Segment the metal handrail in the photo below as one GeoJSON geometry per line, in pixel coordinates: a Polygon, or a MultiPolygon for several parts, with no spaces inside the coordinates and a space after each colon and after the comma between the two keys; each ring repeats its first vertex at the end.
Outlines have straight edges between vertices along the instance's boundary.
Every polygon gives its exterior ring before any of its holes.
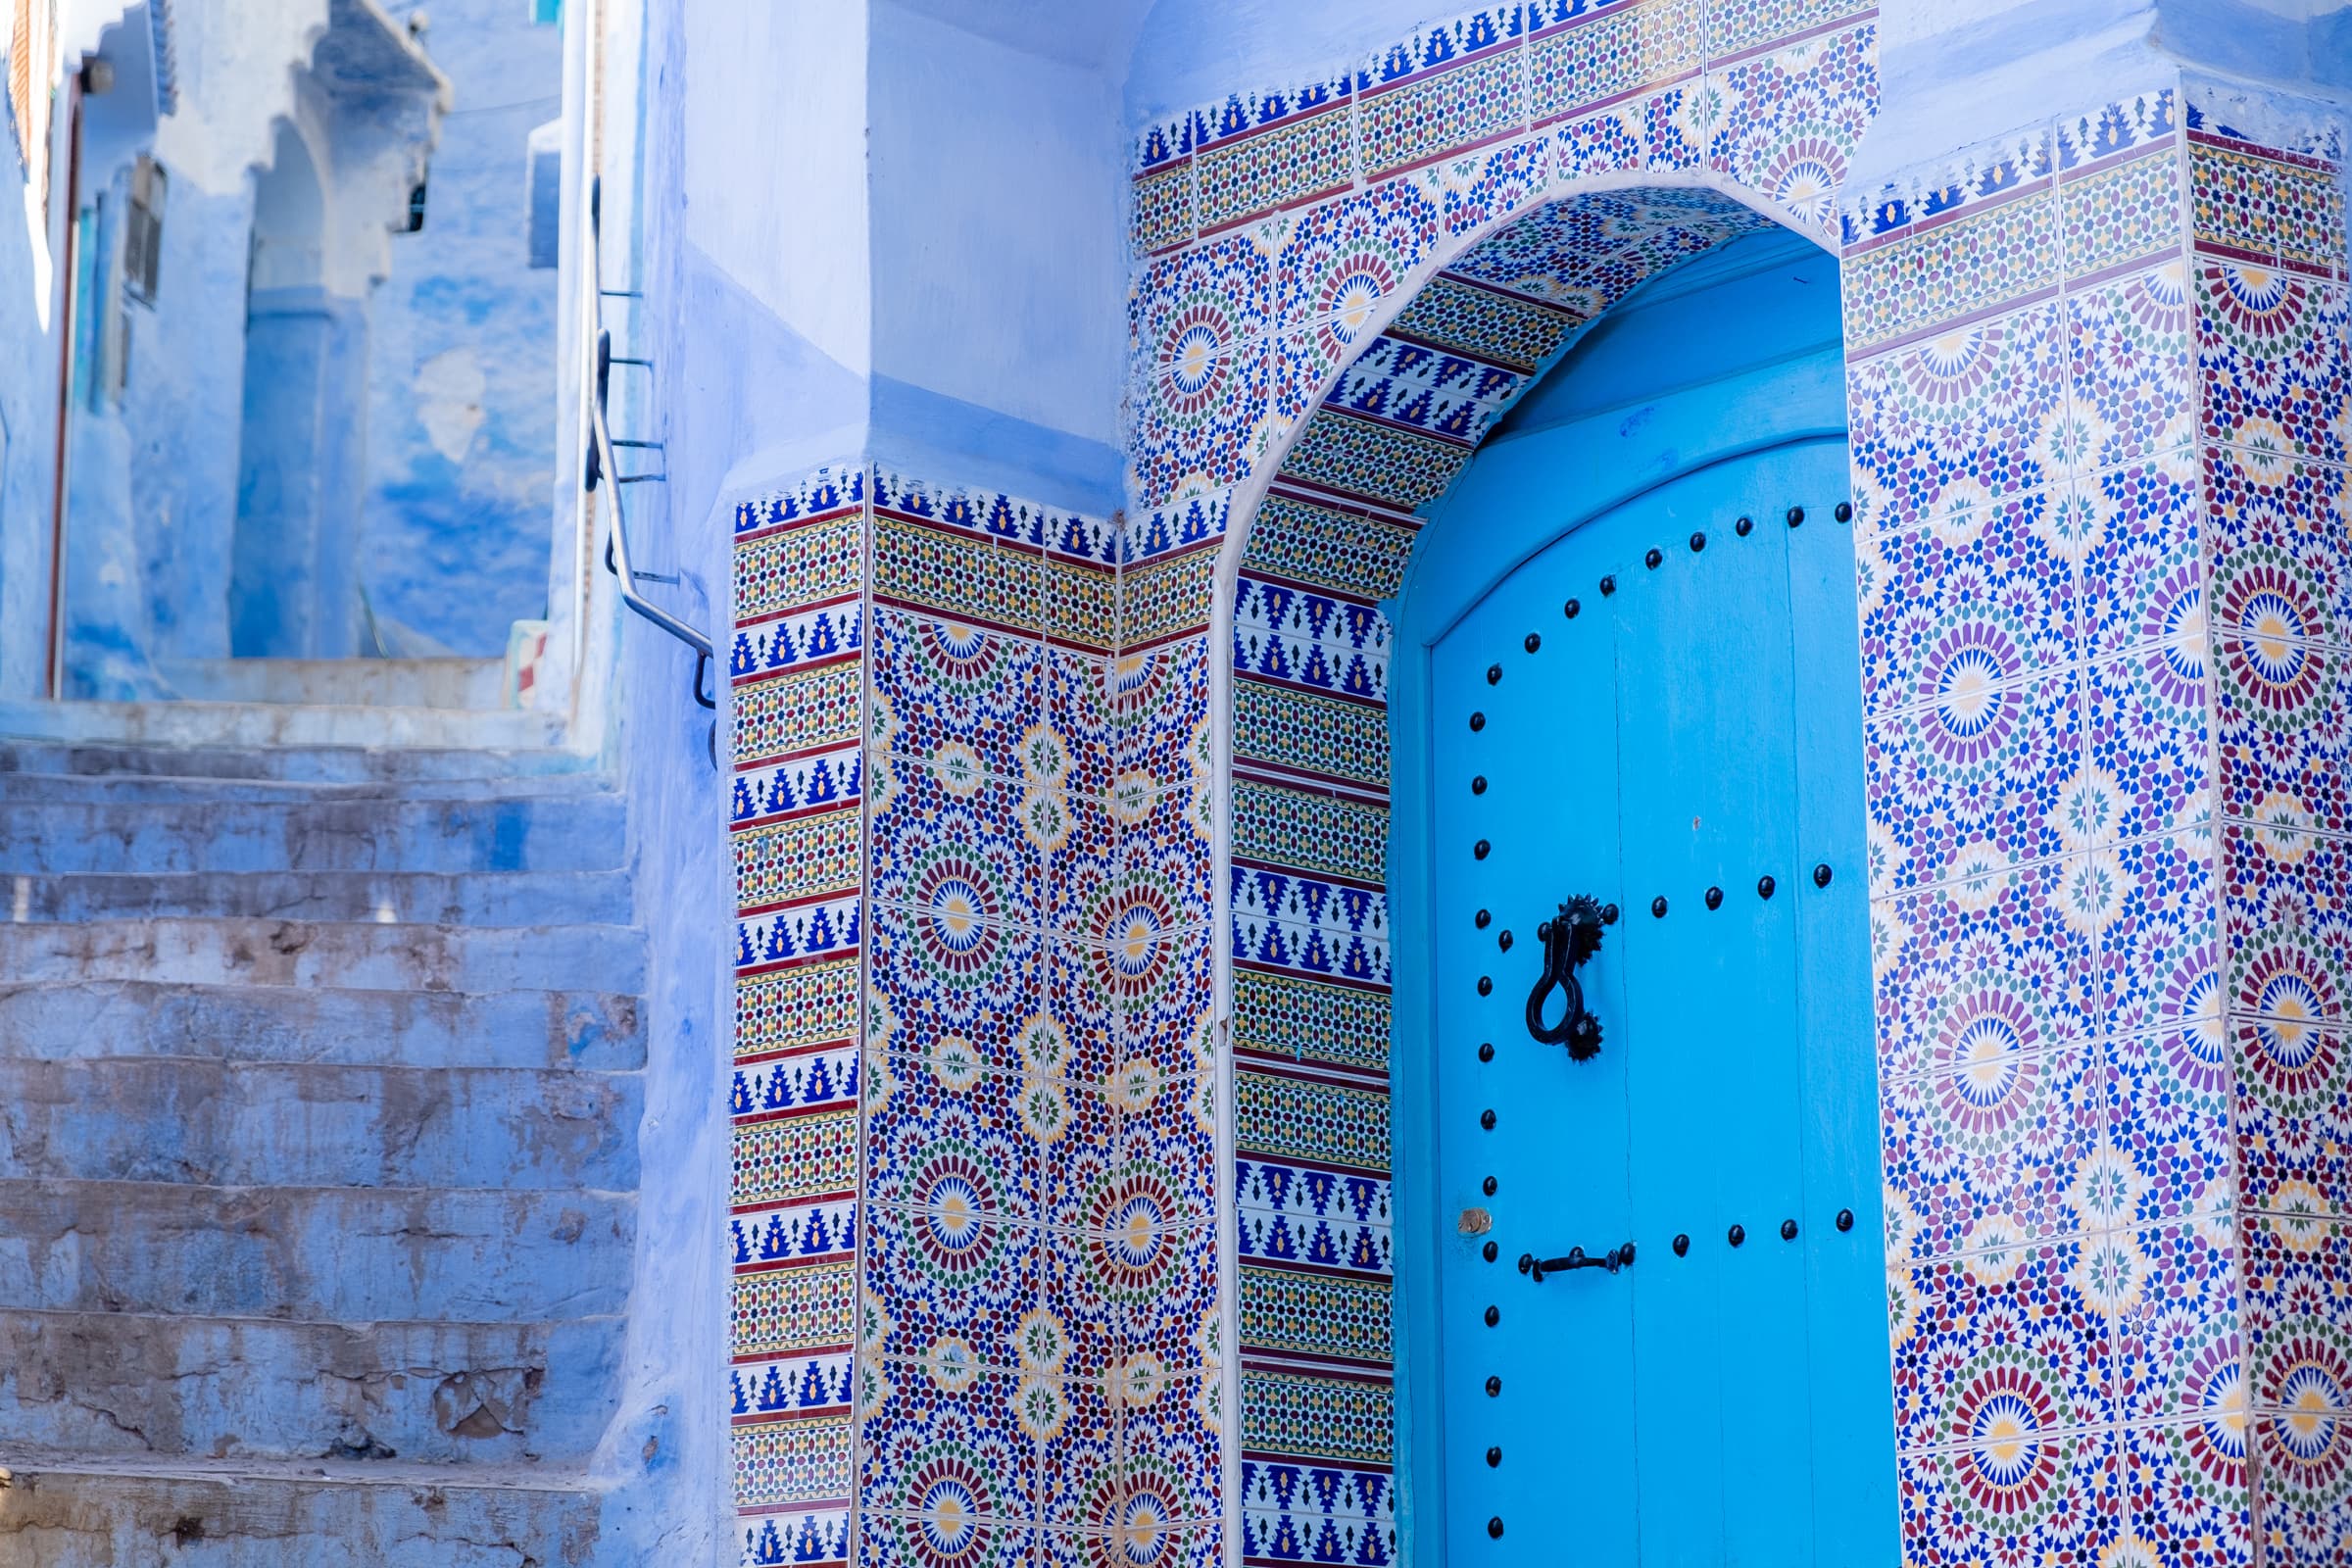
{"type": "Polygon", "coordinates": [[[610,369],[612,363],[611,332],[604,324],[601,266],[601,175],[590,182],[590,278],[596,304],[597,353],[594,386],[590,409],[590,443],[585,462],[584,489],[593,495],[602,477],[611,475],[610,501],[612,515],[605,555],[606,567],[617,577],[623,602],[633,612],[693,649],[698,656],[692,683],[696,702],[706,709],[715,709],[715,694],[704,695],[704,674],[715,664],[711,639],[638,594],[625,528],[625,514],[619,489],[627,483],[662,475],[623,475],[619,470],[608,418],[610,369]]]}

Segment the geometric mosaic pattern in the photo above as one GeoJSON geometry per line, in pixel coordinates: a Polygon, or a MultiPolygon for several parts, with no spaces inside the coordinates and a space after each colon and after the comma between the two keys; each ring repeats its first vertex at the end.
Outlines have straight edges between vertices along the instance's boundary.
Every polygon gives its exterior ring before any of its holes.
{"type": "MultiPolygon", "coordinates": [[[[1229,878],[1242,1561],[1386,1564],[1397,1553],[1390,1312],[1389,947],[1385,875],[1390,625],[1378,603],[1398,589],[1423,509],[1444,493],[1487,432],[1590,322],[1649,277],[1771,220],[1690,176],[1699,175],[1826,237],[1835,221],[1830,201],[1876,102],[1874,13],[1837,0],[1787,5],[1558,2],[1483,8],[1377,51],[1347,74],[1228,100],[1146,132],[1136,168],[1133,490],[1145,509],[1132,571],[1153,569],[1166,514],[1223,503],[1238,480],[1277,464],[1253,516],[1233,606],[1229,878]],[[1633,190],[1589,191],[1592,177],[1635,172],[1660,179],[1633,190]]],[[[1204,596],[1190,605],[1194,628],[1209,619],[1204,596]]]]}
{"type": "Polygon", "coordinates": [[[1764,221],[1756,209],[1843,243],[1890,1279],[1907,1563],[2334,1561],[2352,1542],[2352,838],[2346,315],[2338,149],[2323,135],[2268,146],[2155,91],[2066,122],[1953,175],[1845,203],[1838,187],[1877,103],[1875,13],[1851,0],[1534,0],[1476,9],[1307,79],[1236,93],[1143,133],[1134,175],[1130,517],[1100,520],[848,464],[738,514],[730,673],[736,995],[729,1226],[734,1497],[744,1563],[1218,1562],[1359,1564],[1396,1558],[1388,1049],[1386,618],[1424,509],[1577,331],[1646,278],[1764,221]],[[1230,711],[1211,713],[1213,567],[1242,483],[1254,504],[1234,602],[1230,711]],[[1217,728],[1230,732],[1229,881],[1215,884],[1217,728]],[[1234,974],[1220,1034],[1214,942],[1234,974]]]}
{"type": "Polygon", "coordinates": [[[1860,578],[1892,1326],[1906,1562],[1976,1563],[2064,1552],[2128,1562],[2335,1562],[2352,1546],[2352,1385],[2341,1376],[2348,1254],[2335,1250],[2346,1097],[2333,924],[2346,906],[2336,754],[2346,719],[2337,673],[2349,622],[2333,567],[2343,514],[2344,277],[2338,170],[2330,159],[2250,143],[2161,88],[2051,124],[1962,176],[1887,193],[1846,215],[1845,305],[1860,578]]]}
{"type": "MultiPolygon", "coordinates": [[[[1435,498],[1502,409],[1564,346],[1573,329],[1673,260],[1674,226],[1623,216],[1603,200],[1548,228],[1515,228],[1483,260],[1462,257],[1434,282],[1414,277],[1424,263],[1513,215],[1604,176],[1685,174],[1734,189],[1823,238],[1837,232],[1831,199],[1876,106],[1875,11],[1852,0],[1539,0],[1483,7],[1374,50],[1345,73],[1231,96],[1144,130],[1134,165],[1131,490],[1141,509],[1232,486],[1280,452],[1286,472],[1411,511],[1435,498]],[[1372,325],[1411,279],[1412,301],[1384,333],[1372,325]]],[[[1721,221],[1739,204],[1683,193],[1721,221]]],[[[1684,232],[1701,246],[1725,235],[1684,232]]]]}
{"type": "MultiPolygon", "coordinates": [[[[730,1219],[735,1500],[743,1563],[1215,1561],[1223,1512],[1214,1064],[1186,999],[1206,993],[1205,666],[1117,648],[1119,533],[1109,522],[849,465],[740,511],[736,537],[731,836],[736,877],[738,977],[730,1219]]],[[[1166,544],[1214,536],[1180,518],[1166,544]]]]}

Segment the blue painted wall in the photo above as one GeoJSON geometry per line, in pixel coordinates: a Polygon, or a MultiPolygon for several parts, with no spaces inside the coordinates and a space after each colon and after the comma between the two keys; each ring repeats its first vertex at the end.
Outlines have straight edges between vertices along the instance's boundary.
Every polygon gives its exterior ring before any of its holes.
{"type": "Polygon", "coordinates": [[[368,323],[360,303],[313,286],[258,290],[249,299],[238,490],[239,519],[234,538],[229,604],[232,654],[238,657],[343,658],[359,653],[362,630],[357,592],[358,486],[366,446],[366,427],[352,416],[364,404],[368,323]]]}
{"type": "Polygon", "coordinates": [[[391,237],[391,273],[373,290],[362,578],[377,619],[422,635],[393,653],[503,654],[511,621],[545,613],[551,530],[548,497],[556,451],[556,270],[529,267],[526,152],[530,129],[560,115],[562,37],[555,26],[535,25],[524,0],[435,0],[386,7],[398,19],[426,11],[425,48],[453,84],[454,96],[431,160],[425,227],[391,237]]]}

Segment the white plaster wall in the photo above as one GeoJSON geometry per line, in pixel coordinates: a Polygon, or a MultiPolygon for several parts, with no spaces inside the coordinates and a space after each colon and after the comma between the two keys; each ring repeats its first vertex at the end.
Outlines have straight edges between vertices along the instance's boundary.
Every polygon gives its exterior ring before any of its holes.
{"type": "Polygon", "coordinates": [[[776,0],[762,5],[692,7],[677,23],[683,47],[674,77],[651,84],[656,94],[678,96],[681,182],[667,198],[680,204],[683,238],[741,293],[836,364],[858,375],[871,368],[865,148],[867,117],[863,0],[776,0]]]}
{"type": "Polygon", "coordinates": [[[1222,103],[1228,93],[1284,84],[1362,57],[1412,31],[1421,22],[1462,14],[1472,6],[1430,0],[1156,0],[1141,29],[1127,69],[1123,93],[1130,129],[1195,107],[1222,103]]]}
{"type": "MultiPolygon", "coordinates": [[[[1119,97],[1107,70],[1015,48],[958,25],[938,1],[919,9],[882,0],[872,10],[871,123],[874,366],[876,373],[1092,442],[1116,443],[1124,364],[1125,172],[1119,97]]],[[[1073,17],[1073,32],[1084,39],[1090,24],[1073,17]]]]}

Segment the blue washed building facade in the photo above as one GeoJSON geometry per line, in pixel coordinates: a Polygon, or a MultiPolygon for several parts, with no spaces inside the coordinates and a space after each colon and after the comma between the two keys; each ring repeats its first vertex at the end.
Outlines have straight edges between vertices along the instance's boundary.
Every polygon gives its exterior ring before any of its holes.
{"type": "Polygon", "coordinates": [[[0,1164],[0,1321],[20,1372],[0,1407],[0,1535],[49,1562],[494,1561],[932,1564],[2322,1564],[2352,1556],[2352,1083],[2346,784],[2347,149],[2352,12],[2320,0],[1514,0],[1438,15],[1401,0],[469,6],[422,19],[358,0],[284,6],[266,74],[294,84],[172,161],[200,66],[247,69],[262,21],[21,5],[14,110],[30,220],[0,265],[0,318],[30,373],[0,386],[0,869],[15,876],[0,1164]],[[166,170],[165,278],[247,291],[235,352],[172,343],[159,376],[244,366],[207,421],[140,425],[102,397],[110,350],[72,280],[150,162],[166,170]],[[431,251],[445,182],[556,265],[460,287],[466,248],[431,251]],[[318,374],[254,356],[281,236],[298,301],[318,374]],[[496,110],[512,180],[433,175],[473,95],[496,110]],[[549,70],[544,89],[482,65],[500,37],[549,70]],[[169,428],[172,462],[83,461],[169,428]],[[330,176],[286,195],[289,127],[330,176]]]}

